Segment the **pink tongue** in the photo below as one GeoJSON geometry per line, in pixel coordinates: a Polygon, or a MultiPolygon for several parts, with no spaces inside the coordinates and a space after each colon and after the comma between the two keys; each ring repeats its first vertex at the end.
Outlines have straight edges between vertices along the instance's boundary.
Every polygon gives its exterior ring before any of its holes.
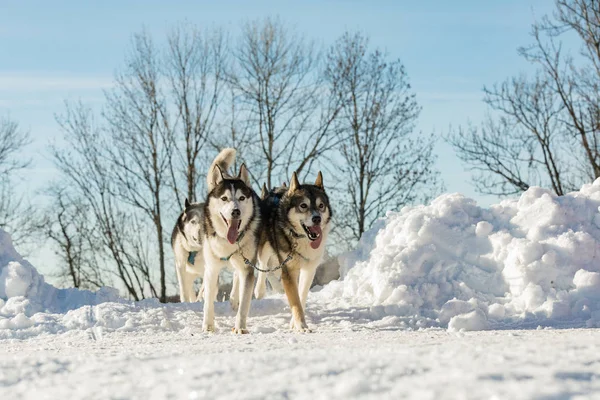
{"type": "Polygon", "coordinates": [[[227,239],[231,244],[235,243],[238,237],[238,231],[239,221],[237,220],[231,220],[227,234],[227,239]]]}
{"type": "Polygon", "coordinates": [[[312,234],[313,233],[317,234],[320,236],[315,240],[310,242],[310,246],[314,249],[316,249],[320,246],[322,238],[322,230],[320,226],[313,226],[308,228],[312,234]]]}

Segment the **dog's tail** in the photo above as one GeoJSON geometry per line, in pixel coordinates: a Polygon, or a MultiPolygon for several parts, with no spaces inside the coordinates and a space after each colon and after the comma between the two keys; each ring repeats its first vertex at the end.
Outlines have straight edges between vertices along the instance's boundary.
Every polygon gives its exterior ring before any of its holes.
{"type": "Polygon", "coordinates": [[[213,161],[209,169],[207,176],[207,185],[209,193],[214,188],[221,177],[230,177],[228,170],[234,163],[236,154],[236,150],[232,148],[225,148],[219,153],[213,161]],[[218,166],[220,168],[214,168],[218,166]]]}

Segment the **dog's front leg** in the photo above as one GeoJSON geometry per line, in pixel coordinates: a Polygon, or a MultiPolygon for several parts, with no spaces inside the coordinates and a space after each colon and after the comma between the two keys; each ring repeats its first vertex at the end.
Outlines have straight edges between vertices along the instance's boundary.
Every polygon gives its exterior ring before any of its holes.
{"type": "Polygon", "coordinates": [[[252,295],[252,290],[254,286],[254,272],[252,268],[246,265],[240,260],[232,260],[237,273],[240,295],[240,300],[239,307],[237,312],[234,333],[241,334],[249,333],[247,329],[247,317],[249,312],[252,295]]]}
{"type": "MultiPolygon", "coordinates": [[[[256,299],[261,299],[265,296],[266,292],[266,280],[268,276],[267,273],[259,271],[254,292],[256,299]]],[[[258,257],[259,265],[262,269],[266,270],[270,267],[268,262],[273,253],[273,252],[269,245],[265,245],[263,249],[258,252],[258,257]]]]}
{"type": "Polygon", "coordinates": [[[230,304],[233,310],[237,312],[239,308],[239,273],[235,267],[234,269],[232,283],[232,288],[230,294],[230,299],[229,297],[230,304]]]}
{"type": "Polygon", "coordinates": [[[204,301],[203,332],[214,332],[214,303],[218,289],[218,278],[221,267],[218,261],[209,249],[205,248],[204,254],[205,256],[205,269],[203,282],[205,291],[204,296],[204,301]]]}
{"type": "MultiPolygon", "coordinates": [[[[258,276],[256,280],[256,286],[254,292],[256,299],[263,299],[266,293],[266,284],[267,274],[259,271],[258,276]]],[[[266,268],[261,264],[260,264],[261,268],[266,268]]]]}
{"type": "Polygon", "coordinates": [[[308,293],[313,282],[316,271],[318,264],[315,263],[304,266],[300,271],[299,278],[299,294],[302,307],[306,315],[306,304],[308,293]]]}
{"type": "Polygon", "coordinates": [[[292,314],[292,318],[290,324],[290,329],[302,332],[310,332],[310,331],[306,323],[304,313],[298,292],[298,269],[293,269],[291,270],[286,267],[282,267],[282,281],[292,314]]]}
{"type": "Polygon", "coordinates": [[[275,272],[267,274],[267,279],[275,293],[283,293],[284,291],[281,281],[281,274],[280,270],[275,272]]]}
{"type": "Polygon", "coordinates": [[[185,302],[192,301],[192,298],[188,298],[188,294],[190,293],[190,288],[193,289],[193,279],[190,279],[186,270],[187,266],[187,261],[188,253],[180,249],[180,254],[177,254],[175,260],[177,277],[179,285],[180,302],[185,302]]]}

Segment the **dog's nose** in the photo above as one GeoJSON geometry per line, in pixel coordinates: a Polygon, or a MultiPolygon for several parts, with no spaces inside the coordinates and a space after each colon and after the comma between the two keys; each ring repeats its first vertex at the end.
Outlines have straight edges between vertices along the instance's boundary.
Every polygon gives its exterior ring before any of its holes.
{"type": "Polygon", "coordinates": [[[312,219],[313,224],[317,225],[321,223],[322,219],[321,220],[321,216],[313,216],[312,219]]]}
{"type": "Polygon", "coordinates": [[[236,209],[232,210],[232,211],[231,215],[233,219],[239,219],[241,215],[241,213],[239,209],[236,209]]]}

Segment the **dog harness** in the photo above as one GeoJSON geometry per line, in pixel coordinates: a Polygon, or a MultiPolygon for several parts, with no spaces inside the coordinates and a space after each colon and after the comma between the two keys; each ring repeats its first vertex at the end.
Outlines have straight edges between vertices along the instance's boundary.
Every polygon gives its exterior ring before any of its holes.
{"type": "MultiPolygon", "coordinates": [[[[236,241],[238,249],[236,250],[228,256],[218,258],[222,261],[229,261],[234,254],[239,253],[246,265],[250,266],[260,272],[267,273],[276,271],[282,268],[290,261],[291,261],[294,255],[297,255],[301,258],[306,261],[311,261],[296,250],[298,245],[297,241],[292,242],[291,250],[287,256],[281,264],[271,269],[262,269],[256,266],[256,263],[252,263],[248,258],[244,256],[240,243],[246,233],[243,230],[236,241]]],[[[194,266],[195,258],[198,252],[197,251],[189,252],[188,258],[188,262],[194,266]]],[[[290,229],[290,236],[296,240],[301,238],[306,237],[306,235],[297,233],[290,229]]]]}
{"type": "MultiPolygon", "coordinates": [[[[238,250],[235,251],[228,256],[226,257],[220,257],[219,259],[222,261],[229,261],[233,255],[237,253],[240,249],[239,247],[239,243],[243,238],[245,234],[245,231],[241,231],[243,232],[237,237],[239,238],[235,241],[238,245],[238,250]]],[[[198,252],[196,251],[192,251],[190,252],[189,252],[187,261],[193,266],[195,262],[195,258],[198,252]]]]}
{"type": "MultiPolygon", "coordinates": [[[[262,269],[257,267],[256,263],[253,264],[249,259],[245,257],[243,253],[241,248],[238,242],[238,249],[243,260],[246,265],[250,266],[260,272],[267,273],[273,272],[278,270],[282,268],[292,259],[294,255],[298,255],[301,258],[306,261],[311,261],[296,250],[298,246],[298,242],[294,241],[292,244],[291,249],[286,258],[276,267],[269,269],[262,269]]],[[[307,235],[298,234],[292,230],[290,230],[290,234],[293,238],[298,239],[306,236],[307,235]]]]}

